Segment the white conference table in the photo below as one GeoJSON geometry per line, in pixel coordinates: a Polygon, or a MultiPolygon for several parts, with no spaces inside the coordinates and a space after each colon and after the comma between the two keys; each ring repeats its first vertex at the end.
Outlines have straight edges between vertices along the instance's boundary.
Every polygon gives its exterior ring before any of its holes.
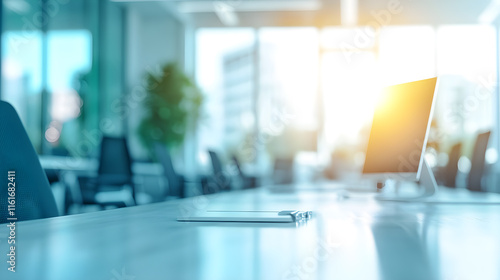
{"type": "MultiPolygon", "coordinates": [[[[44,169],[53,169],[63,171],[70,171],[84,173],[97,173],[99,163],[98,159],[92,158],[80,158],[60,156],[41,156],[39,157],[41,165],[44,169]]],[[[143,175],[163,175],[163,168],[160,164],[156,163],[137,162],[133,162],[132,166],[132,170],[134,174],[143,175]]]]}
{"type": "MultiPolygon", "coordinates": [[[[232,280],[259,279],[442,279],[452,280],[500,279],[500,205],[399,203],[376,201],[368,194],[354,194],[346,199],[326,187],[320,190],[272,191],[268,188],[224,193],[120,209],[17,223],[17,273],[8,272],[6,263],[8,227],[0,226],[0,250],[2,257],[0,279],[76,280],[81,279],[129,280],[174,279],[228,279],[232,280]],[[314,218],[305,224],[205,223],[183,223],[175,221],[178,215],[189,215],[198,210],[280,210],[285,209],[314,210],[314,218]]],[[[474,194],[476,201],[482,199],[483,194],[474,194]]]]}

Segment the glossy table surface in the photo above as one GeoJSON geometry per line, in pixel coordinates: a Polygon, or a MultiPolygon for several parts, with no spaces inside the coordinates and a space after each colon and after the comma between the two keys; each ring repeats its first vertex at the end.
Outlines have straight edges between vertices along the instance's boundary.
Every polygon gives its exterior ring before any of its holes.
{"type": "MultiPolygon", "coordinates": [[[[218,194],[121,209],[17,223],[16,273],[8,272],[6,261],[8,228],[3,224],[0,229],[0,247],[2,258],[0,279],[104,279],[108,280],[191,279],[446,279],[453,280],[476,279],[500,279],[500,205],[462,204],[439,204],[384,202],[375,200],[370,194],[353,194],[347,198],[328,188],[294,191],[291,186],[272,191],[267,188],[218,194]],[[314,210],[315,217],[305,224],[207,223],[183,223],[175,221],[178,215],[189,215],[199,210],[281,210],[286,209],[314,210]]],[[[481,200],[482,194],[476,194],[476,200],[481,200]]]]}

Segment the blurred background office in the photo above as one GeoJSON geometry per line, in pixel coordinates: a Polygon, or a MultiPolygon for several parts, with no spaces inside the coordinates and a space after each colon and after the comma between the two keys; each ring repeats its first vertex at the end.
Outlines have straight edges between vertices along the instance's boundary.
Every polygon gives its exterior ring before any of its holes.
{"type": "Polygon", "coordinates": [[[500,116],[498,87],[499,67],[499,24],[500,2],[493,0],[434,1],[384,0],[155,1],[139,0],[3,0],[1,8],[1,99],[10,103],[16,108],[45,169],[62,214],[149,203],[184,197],[267,185],[329,180],[350,180],[359,176],[378,91],[384,86],[437,76],[441,79],[426,157],[442,185],[479,191],[500,192],[498,181],[500,169],[498,162],[500,116]]]}

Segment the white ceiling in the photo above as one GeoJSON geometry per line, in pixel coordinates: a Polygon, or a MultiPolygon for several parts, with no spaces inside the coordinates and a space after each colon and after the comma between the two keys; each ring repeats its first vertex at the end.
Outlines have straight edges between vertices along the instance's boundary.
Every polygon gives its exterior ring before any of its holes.
{"type": "Polygon", "coordinates": [[[198,27],[216,27],[228,25],[221,22],[221,16],[237,17],[237,26],[328,26],[341,24],[341,2],[348,1],[357,1],[357,21],[359,25],[365,25],[374,21],[386,21],[388,15],[388,24],[393,25],[416,24],[470,24],[477,23],[480,15],[493,0],[226,0],[222,1],[204,0],[110,0],[118,2],[147,16],[162,16],[168,13],[180,15],[183,19],[191,22],[198,27]],[[401,12],[391,14],[391,5],[401,12]]]}

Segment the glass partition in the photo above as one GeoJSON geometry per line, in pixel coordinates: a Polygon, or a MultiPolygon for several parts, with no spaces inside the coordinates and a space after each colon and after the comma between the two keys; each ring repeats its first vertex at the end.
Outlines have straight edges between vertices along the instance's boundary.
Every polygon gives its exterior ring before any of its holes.
{"type": "Polygon", "coordinates": [[[38,0],[3,0],[2,61],[2,99],[11,103],[17,110],[38,153],[48,155],[86,157],[94,155],[103,133],[122,133],[124,129],[122,123],[121,110],[111,110],[111,103],[123,96],[123,11],[123,7],[114,2],[93,0],[54,1],[38,0]],[[101,125],[104,118],[112,121],[113,127],[101,125]]]}

